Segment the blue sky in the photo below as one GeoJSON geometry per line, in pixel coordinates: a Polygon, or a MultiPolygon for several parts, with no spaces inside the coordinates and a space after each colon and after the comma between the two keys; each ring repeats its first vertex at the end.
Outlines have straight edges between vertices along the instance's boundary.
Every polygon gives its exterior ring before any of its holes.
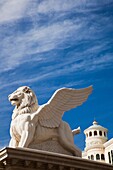
{"type": "Polygon", "coordinates": [[[96,119],[99,124],[109,129],[108,135],[109,139],[113,137],[113,60],[113,0],[56,0],[0,0],[0,77],[0,100],[1,98],[0,107],[0,148],[7,146],[10,139],[9,130],[13,108],[6,97],[20,86],[26,85],[31,87],[35,92],[38,98],[40,105],[47,102],[56,89],[63,87],[80,88],[86,87],[92,84],[94,89],[92,94],[82,106],[67,112],[63,115],[63,120],[67,121],[73,129],[79,126],[81,127],[81,134],[74,137],[75,144],[83,150],[85,143],[85,139],[83,131],[92,124],[93,120],[96,119]]]}

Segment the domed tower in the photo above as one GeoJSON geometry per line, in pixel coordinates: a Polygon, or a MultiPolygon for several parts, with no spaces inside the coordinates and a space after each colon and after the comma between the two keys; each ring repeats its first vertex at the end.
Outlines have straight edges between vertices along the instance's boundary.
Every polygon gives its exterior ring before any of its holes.
{"type": "Polygon", "coordinates": [[[94,121],[92,126],[91,126],[85,130],[84,129],[84,133],[86,137],[85,143],[86,141],[86,146],[84,152],[82,153],[82,157],[87,159],[94,160],[98,161],[105,162],[105,157],[104,153],[105,155],[104,151],[105,153],[104,145],[103,145],[107,140],[107,134],[108,130],[105,128],[99,125],[98,124],[96,121],[94,121]]]}

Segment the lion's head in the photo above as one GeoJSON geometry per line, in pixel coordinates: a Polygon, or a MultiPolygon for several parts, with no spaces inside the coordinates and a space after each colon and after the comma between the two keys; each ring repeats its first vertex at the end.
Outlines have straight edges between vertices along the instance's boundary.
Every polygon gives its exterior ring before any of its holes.
{"type": "Polygon", "coordinates": [[[37,99],[35,94],[30,88],[26,86],[21,86],[23,87],[19,87],[18,89],[8,96],[9,100],[11,103],[11,104],[16,106],[14,110],[15,114],[31,113],[35,112],[38,108],[38,104],[37,99]]]}

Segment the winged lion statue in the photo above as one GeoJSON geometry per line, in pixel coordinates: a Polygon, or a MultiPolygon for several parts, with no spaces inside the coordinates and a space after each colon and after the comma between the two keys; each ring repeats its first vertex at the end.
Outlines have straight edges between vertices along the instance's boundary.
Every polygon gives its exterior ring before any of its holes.
{"type": "Polygon", "coordinates": [[[64,112],[81,105],[85,102],[92,91],[92,86],[90,86],[86,88],[81,89],[63,88],[56,90],[55,92],[47,103],[40,106],[39,106],[37,98],[35,94],[31,88],[27,86],[23,86],[18,88],[18,89],[8,96],[9,100],[15,107],[13,111],[11,124],[10,127],[10,131],[11,139],[9,145],[11,147],[24,147],[28,148],[44,150],[52,152],[64,153],[73,155],[80,156],[80,151],[74,144],[73,135],[78,133],[81,130],[78,128],[72,131],[70,127],[66,122],[62,121],[62,117],[64,113],[64,112]]]}

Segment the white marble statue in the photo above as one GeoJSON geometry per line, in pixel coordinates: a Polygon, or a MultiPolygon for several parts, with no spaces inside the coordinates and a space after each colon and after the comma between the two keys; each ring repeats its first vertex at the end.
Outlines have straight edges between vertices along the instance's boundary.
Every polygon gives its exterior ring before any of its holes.
{"type": "Polygon", "coordinates": [[[84,101],[85,102],[92,91],[92,86],[87,87],[89,88],[80,89],[62,88],[57,90],[46,104],[39,106],[38,103],[36,96],[32,90],[28,87],[26,86],[22,86],[15,91],[11,94],[9,96],[9,100],[13,106],[15,104],[15,108],[12,115],[12,120],[10,128],[11,139],[9,145],[11,147],[23,147],[35,149],[39,149],[49,151],[61,153],[71,154],[76,156],[80,154],[78,149],[74,144],[73,135],[77,134],[80,130],[79,128],[72,131],[71,130],[69,126],[66,122],[62,121],[62,117],[64,113],[64,112],[81,105],[84,101]]]}

